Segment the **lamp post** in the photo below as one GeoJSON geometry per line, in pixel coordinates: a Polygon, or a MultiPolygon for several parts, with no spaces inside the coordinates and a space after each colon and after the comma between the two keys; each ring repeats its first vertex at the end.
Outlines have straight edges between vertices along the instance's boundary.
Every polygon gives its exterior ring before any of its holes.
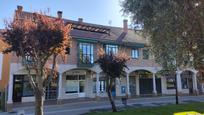
{"type": "MultiPolygon", "coordinates": [[[[176,76],[175,73],[171,74],[175,76],[175,93],[176,104],[179,104],[178,93],[177,80],[177,73],[176,71],[176,76]]],[[[178,70],[177,65],[176,58],[173,62],[173,64],[176,69],[175,70],[177,71],[178,70]]]]}

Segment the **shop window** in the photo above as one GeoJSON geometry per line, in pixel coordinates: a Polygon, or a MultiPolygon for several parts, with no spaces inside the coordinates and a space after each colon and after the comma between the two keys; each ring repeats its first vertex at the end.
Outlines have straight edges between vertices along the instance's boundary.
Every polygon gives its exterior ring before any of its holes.
{"type": "MultiPolygon", "coordinates": [[[[104,80],[100,80],[99,83],[99,92],[102,93],[106,92],[106,81],[104,80]]],[[[94,80],[93,91],[93,93],[96,93],[96,80],[94,80]]]]}
{"type": "Polygon", "coordinates": [[[70,75],[66,77],[66,93],[77,93],[84,92],[84,88],[85,84],[84,82],[85,78],[85,75],[70,75]]]}
{"type": "Polygon", "coordinates": [[[183,89],[188,89],[188,78],[181,78],[182,88],[183,89]]]}
{"type": "Polygon", "coordinates": [[[126,94],[126,86],[121,86],[121,94],[126,94]]]}
{"type": "MultiPolygon", "coordinates": [[[[33,96],[34,95],[32,87],[29,81],[29,77],[28,76],[24,76],[23,79],[23,95],[24,97],[29,96],[33,96]]],[[[36,79],[35,75],[34,74],[33,76],[34,82],[36,79]]]]}
{"type": "Polygon", "coordinates": [[[173,78],[166,78],[166,81],[167,89],[175,89],[175,78],[171,77],[173,78]]]}
{"type": "Polygon", "coordinates": [[[24,81],[23,88],[23,95],[24,97],[29,96],[33,96],[34,94],[33,95],[33,91],[32,87],[28,81],[24,81]]]}

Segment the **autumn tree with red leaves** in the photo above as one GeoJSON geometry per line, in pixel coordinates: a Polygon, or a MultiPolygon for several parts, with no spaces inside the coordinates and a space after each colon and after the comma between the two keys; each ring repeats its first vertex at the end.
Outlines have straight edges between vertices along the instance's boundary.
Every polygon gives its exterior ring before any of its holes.
{"type": "Polygon", "coordinates": [[[126,72],[125,73],[125,68],[127,68],[126,63],[130,58],[129,57],[126,53],[121,51],[116,54],[113,54],[111,51],[109,54],[104,52],[104,50],[103,49],[99,49],[98,53],[99,59],[95,62],[98,63],[100,67],[105,75],[106,79],[106,87],[109,100],[110,103],[112,107],[112,111],[115,112],[117,112],[117,110],[112,94],[113,83],[115,82],[116,78],[120,78],[124,76],[125,76],[126,72]]]}
{"type": "Polygon", "coordinates": [[[56,57],[59,55],[65,56],[66,48],[70,48],[70,38],[69,34],[71,29],[71,25],[65,25],[61,18],[51,18],[42,13],[34,13],[29,17],[20,18],[17,14],[12,22],[6,23],[6,30],[3,35],[5,39],[4,41],[9,44],[8,48],[4,50],[4,53],[8,53],[15,52],[18,57],[22,58],[23,67],[24,66],[28,72],[28,76],[29,80],[34,92],[35,100],[36,104],[35,105],[35,115],[43,115],[43,108],[44,102],[43,100],[45,96],[45,88],[46,86],[55,74],[54,73],[56,62],[56,57]],[[53,56],[53,63],[48,65],[48,59],[53,56]],[[31,71],[34,71],[36,74],[34,79],[31,75],[31,71]],[[53,66],[49,72],[46,65],[53,66]],[[47,77],[49,73],[50,78],[47,77]]]}

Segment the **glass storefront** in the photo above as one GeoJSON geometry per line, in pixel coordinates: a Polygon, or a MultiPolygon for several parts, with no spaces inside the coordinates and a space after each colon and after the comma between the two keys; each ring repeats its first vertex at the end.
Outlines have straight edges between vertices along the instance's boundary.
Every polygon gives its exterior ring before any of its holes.
{"type": "MultiPolygon", "coordinates": [[[[27,76],[25,75],[14,75],[13,96],[13,101],[16,102],[21,102],[23,97],[33,97],[34,95],[33,90],[29,82],[29,80],[27,76]]],[[[57,78],[59,77],[57,77],[53,79],[52,80],[48,86],[46,87],[45,94],[45,99],[56,99],[57,97],[57,85],[58,81],[57,78]]],[[[35,76],[34,79],[35,81],[35,76]]]]}
{"type": "Polygon", "coordinates": [[[78,93],[84,93],[85,85],[85,75],[67,75],[66,78],[66,83],[65,90],[67,94],[78,93]]]}

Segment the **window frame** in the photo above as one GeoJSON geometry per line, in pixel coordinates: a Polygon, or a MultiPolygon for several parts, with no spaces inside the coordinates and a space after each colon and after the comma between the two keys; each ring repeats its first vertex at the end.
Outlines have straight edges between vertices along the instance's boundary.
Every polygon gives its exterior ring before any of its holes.
{"type": "Polygon", "coordinates": [[[167,77],[166,80],[166,87],[168,90],[173,89],[175,89],[176,88],[175,83],[175,79],[176,81],[175,77],[167,77]],[[170,85],[174,85],[172,86],[168,86],[168,82],[170,85]],[[168,81],[171,80],[173,81],[168,81]]]}
{"type": "Polygon", "coordinates": [[[188,80],[190,78],[186,77],[181,77],[181,81],[182,89],[189,89],[189,85],[188,80]]]}
{"type": "Polygon", "coordinates": [[[94,44],[89,42],[79,42],[78,49],[79,49],[78,52],[78,60],[79,64],[94,64],[94,44]],[[87,63],[86,61],[84,57],[84,56],[88,57],[87,63]]]}
{"type": "Polygon", "coordinates": [[[143,49],[143,59],[146,60],[150,59],[149,49],[143,49]],[[147,57],[146,58],[146,56],[147,56],[147,57]]]}
{"type": "Polygon", "coordinates": [[[118,53],[119,47],[118,45],[114,44],[105,44],[105,50],[106,54],[110,54],[112,52],[114,54],[118,53]],[[113,51],[114,48],[115,51],[113,51]]]}
{"type": "MultiPolygon", "coordinates": [[[[105,93],[106,91],[106,80],[102,79],[100,79],[99,82],[99,92],[101,93],[105,93]]],[[[96,93],[97,91],[96,87],[97,83],[97,81],[95,79],[93,82],[93,93],[96,93]]]]}
{"type": "Polygon", "coordinates": [[[138,59],[139,57],[139,49],[138,48],[135,48],[131,49],[131,58],[134,59],[138,59]],[[134,51],[134,56],[133,54],[134,51]],[[136,51],[138,52],[135,52],[136,51]]]}
{"type": "Polygon", "coordinates": [[[83,92],[80,92],[80,83],[79,85],[80,81],[84,81],[84,83],[86,79],[85,75],[67,75],[66,77],[65,90],[65,94],[69,95],[70,94],[78,94],[83,92]],[[67,86],[68,88],[67,83],[69,81],[75,81],[77,86],[77,92],[71,92],[67,91],[67,86]],[[75,77],[75,79],[67,79],[71,76],[71,77],[75,77]]]}

